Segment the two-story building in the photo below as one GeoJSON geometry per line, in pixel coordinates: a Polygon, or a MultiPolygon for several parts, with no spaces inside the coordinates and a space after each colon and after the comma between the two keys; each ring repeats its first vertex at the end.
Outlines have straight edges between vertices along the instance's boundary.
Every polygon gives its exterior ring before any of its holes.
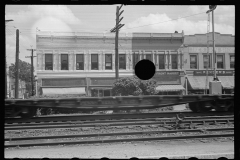
{"type": "MultiPolygon", "coordinates": [[[[36,37],[37,45],[37,65],[38,91],[42,94],[84,94],[98,96],[112,96],[111,91],[113,83],[115,80],[115,34],[93,33],[67,33],[45,32],[38,32],[36,37]]],[[[185,90],[183,86],[185,82],[183,54],[182,50],[179,48],[183,45],[184,39],[184,33],[119,33],[119,77],[134,76],[134,67],[137,62],[142,59],[149,59],[156,65],[156,73],[153,78],[157,80],[159,85],[156,89],[166,94],[172,92],[177,94],[185,90]]]]}
{"type": "MultiPolygon", "coordinates": [[[[186,78],[187,82],[185,87],[192,93],[196,93],[203,94],[209,90],[209,81],[213,81],[214,66],[213,47],[212,34],[210,31],[209,35],[205,34],[185,35],[184,40],[184,48],[181,49],[184,53],[184,68],[186,71],[186,78]],[[209,44],[206,42],[209,41],[209,44]]],[[[229,94],[234,88],[234,78],[235,48],[235,36],[228,34],[222,34],[215,32],[215,41],[216,63],[216,74],[222,85],[223,93],[229,94]]]]}

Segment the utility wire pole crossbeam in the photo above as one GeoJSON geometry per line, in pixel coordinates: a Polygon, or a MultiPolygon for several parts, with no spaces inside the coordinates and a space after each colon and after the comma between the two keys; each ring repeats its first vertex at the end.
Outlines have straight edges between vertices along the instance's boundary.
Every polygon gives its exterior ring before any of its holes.
{"type": "Polygon", "coordinates": [[[119,29],[124,26],[124,24],[120,24],[121,20],[124,18],[122,17],[119,21],[119,17],[120,17],[124,10],[123,10],[119,13],[120,10],[123,5],[122,4],[119,8],[117,5],[116,14],[116,26],[110,31],[112,32],[116,32],[115,41],[115,71],[116,81],[119,77],[119,63],[118,48],[118,37],[119,29]]]}
{"type": "Polygon", "coordinates": [[[36,49],[27,49],[28,51],[32,51],[31,54],[31,56],[26,56],[26,58],[31,58],[31,78],[32,92],[32,96],[34,96],[34,82],[33,69],[33,58],[37,56],[33,56],[33,51],[36,51],[36,49]]]}

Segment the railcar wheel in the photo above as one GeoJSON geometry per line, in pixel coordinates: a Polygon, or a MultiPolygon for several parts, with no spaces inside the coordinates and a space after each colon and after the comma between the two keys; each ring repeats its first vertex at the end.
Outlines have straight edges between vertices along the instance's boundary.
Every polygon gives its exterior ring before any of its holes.
{"type": "Polygon", "coordinates": [[[213,106],[211,102],[201,102],[200,105],[200,111],[205,112],[207,112],[213,109],[213,106]]]}
{"type": "Polygon", "coordinates": [[[216,104],[215,108],[217,112],[218,111],[231,111],[232,110],[233,112],[234,106],[234,102],[233,101],[225,100],[226,101],[222,100],[221,101],[217,101],[216,104]]]}
{"type": "Polygon", "coordinates": [[[18,115],[22,118],[30,118],[36,115],[36,112],[37,110],[33,108],[22,108],[22,110],[20,114],[18,115]]]}
{"type": "Polygon", "coordinates": [[[198,103],[189,103],[189,109],[194,112],[199,112],[199,108],[198,103]]]}

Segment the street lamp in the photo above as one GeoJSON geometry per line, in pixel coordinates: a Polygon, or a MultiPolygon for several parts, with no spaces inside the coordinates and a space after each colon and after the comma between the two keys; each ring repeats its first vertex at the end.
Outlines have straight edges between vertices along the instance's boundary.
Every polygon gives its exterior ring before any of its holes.
{"type": "MultiPolygon", "coordinates": [[[[5,47],[5,99],[9,98],[7,96],[8,93],[7,92],[7,65],[6,52],[6,45],[5,47]]],[[[14,20],[5,20],[5,46],[6,44],[6,23],[14,20]]]]}

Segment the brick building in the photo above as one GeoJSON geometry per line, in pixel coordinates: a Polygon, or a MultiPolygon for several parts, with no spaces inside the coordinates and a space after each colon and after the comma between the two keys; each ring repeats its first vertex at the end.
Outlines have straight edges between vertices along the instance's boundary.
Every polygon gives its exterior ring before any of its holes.
{"type": "MultiPolygon", "coordinates": [[[[188,82],[186,88],[192,93],[199,93],[203,94],[205,89],[209,90],[208,82],[213,80],[214,61],[213,54],[213,50],[212,33],[209,33],[209,53],[208,55],[207,40],[207,34],[203,34],[187,35],[184,38],[184,47],[182,50],[184,53],[184,66],[186,73],[186,78],[188,82]],[[206,76],[206,70],[208,70],[208,76],[206,76]]],[[[215,32],[215,46],[217,67],[216,70],[216,74],[218,78],[222,84],[223,93],[230,93],[234,88],[234,76],[235,70],[234,72],[235,54],[235,36],[228,34],[222,34],[215,32]]]]}
{"type": "MultiPolygon", "coordinates": [[[[115,34],[91,33],[68,33],[38,32],[36,37],[37,43],[37,65],[38,91],[42,94],[82,94],[104,96],[110,96],[112,85],[115,79],[115,34]]],[[[157,89],[163,92],[171,92],[173,91],[178,93],[184,90],[183,86],[185,82],[183,54],[181,47],[184,41],[184,37],[183,33],[133,33],[129,34],[119,34],[119,77],[134,76],[134,67],[137,62],[142,59],[149,59],[156,65],[156,73],[153,78],[157,80],[159,85],[157,89]]]]}

